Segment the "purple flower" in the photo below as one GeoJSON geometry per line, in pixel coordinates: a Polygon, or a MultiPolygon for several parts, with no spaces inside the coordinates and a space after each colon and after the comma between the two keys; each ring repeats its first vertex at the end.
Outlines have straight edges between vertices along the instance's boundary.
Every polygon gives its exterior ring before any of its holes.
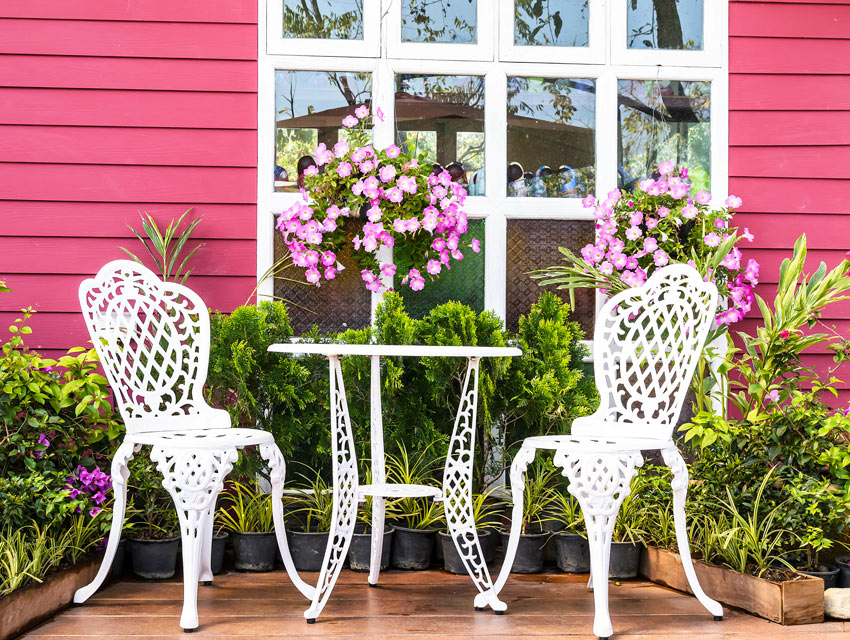
{"type": "Polygon", "coordinates": [[[90,517],[94,517],[99,514],[102,510],[102,507],[97,506],[92,508],[89,512],[90,517]]]}

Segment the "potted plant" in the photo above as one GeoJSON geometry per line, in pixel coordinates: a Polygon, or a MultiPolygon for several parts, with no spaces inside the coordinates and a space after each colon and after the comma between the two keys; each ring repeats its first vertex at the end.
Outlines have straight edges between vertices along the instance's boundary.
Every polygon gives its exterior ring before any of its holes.
{"type": "MultiPolygon", "coordinates": [[[[543,531],[542,524],[545,514],[550,507],[556,493],[552,487],[559,472],[550,462],[538,459],[531,466],[524,483],[522,520],[520,524],[521,530],[515,559],[511,571],[517,573],[535,573],[542,570],[544,561],[544,546],[550,534],[543,531]]],[[[509,537],[508,532],[502,532],[503,542],[507,546],[509,537]]]]}
{"type": "Polygon", "coordinates": [[[217,574],[221,573],[223,566],[224,555],[227,541],[229,536],[223,525],[218,517],[216,517],[216,523],[214,529],[214,533],[212,541],[211,550],[210,568],[213,574],[217,574]]]}
{"type": "Polygon", "coordinates": [[[129,500],[132,517],[132,535],[129,546],[133,572],[139,577],[145,579],[164,579],[172,577],[176,570],[177,556],[180,539],[177,534],[179,530],[177,513],[169,494],[162,486],[162,478],[149,458],[139,458],[132,461],[129,489],[129,500]]]}
{"type": "MultiPolygon", "coordinates": [[[[360,504],[358,511],[358,519],[349,549],[348,557],[350,568],[354,571],[369,571],[371,567],[371,557],[372,497],[367,495],[360,504]]],[[[394,528],[389,525],[385,525],[384,529],[380,567],[381,572],[389,567],[394,528]]],[[[366,469],[366,483],[371,484],[371,469],[366,469]]]]}
{"type": "MultiPolygon", "coordinates": [[[[388,502],[388,512],[394,524],[394,542],[391,553],[391,564],[394,568],[417,570],[427,569],[430,565],[434,550],[437,532],[444,520],[444,506],[429,497],[413,497],[398,499],[388,502]]],[[[402,443],[398,456],[388,455],[387,474],[388,482],[400,484],[427,485],[437,486],[434,479],[440,460],[431,455],[432,445],[427,446],[413,461],[402,443]]]]}
{"type": "Polygon", "coordinates": [[[569,573],[590,573],[590,553],[583,516],[576,497],[564,492],[556,491],[547,512],[550,519],[561,524],[563,528],[553,536],[555,551],[556,564],[561,571],[569,573]]]}
{"type": "Polygon", "coordinates": [[[297,516],[298,525],[287,529],[291,555],[296,568],[300,571],[317,571],[321,569],[328,540],[333,514],[333,491],[318,473],[312,478],[299,473],[306,486],[296,489],[292,501],[293,508],[289,513],[297,516]]]}
{"type": "Polygon", "coordinates": [[[233,545],[234,561],[237,570],[259,572],[272,570],[274,566],[277,544],[273,521],[271,496],[263,492],[256,483],[248,484],[240,482],[232,482],[223,496],[217,518],[220,527],[228,531],[233,545]]]}
{"type": "Polygon", "coordinates": [[[642,547],[644,542],[647,512],[642,503],[640,495],[648,483],[647,477],[640,473],[632,479],[630,493],[623,501],[614,524],[611,543],[609,567],[609,577],[613,579],[637,578],[642,547]]]}
{"type": "MultiPolygon", "coordinates": [[[[493,496],[494,488],[484,493],[473,495],[472,500],[473,517],[485,564],[494,560],[498,543],[498,536],[496,529],[502,524],[500,506],[507,503],[493,496]]],[[[446,571],[455,574],[466,574],[467,570],[456,548],[453,537],[448,532],[440,531],[438,535],[442,552],[444,567],[446,571]]]]}

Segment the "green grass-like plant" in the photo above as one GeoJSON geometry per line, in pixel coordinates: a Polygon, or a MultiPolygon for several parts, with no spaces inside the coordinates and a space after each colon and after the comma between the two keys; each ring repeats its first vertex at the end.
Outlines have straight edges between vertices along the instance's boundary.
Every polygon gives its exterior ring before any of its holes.
{"type": "Polygon", "coordinates": [[[256,483],[250,484],[239,482],[233,482],[220,500],[220,506],[216,514],[216,523],[225,530],[236,533],[265,533],[274,531],[273,516],[273,505],[271,495],[262,492],[256,483]]]}

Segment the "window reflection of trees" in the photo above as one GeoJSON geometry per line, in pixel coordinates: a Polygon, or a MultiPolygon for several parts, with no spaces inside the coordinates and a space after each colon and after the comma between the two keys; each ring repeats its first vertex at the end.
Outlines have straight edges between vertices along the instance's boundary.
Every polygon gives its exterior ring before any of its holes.
{"type": "Polygon", "coordinates": [[[290,38],[357,39],[363,39],[363,15],[362,0],[283,0],[283,36],[290,38]]]}
{"type": "Polygon", "coordinates": [[[627,40],[629,48],[640,49],[701,50],[703,46],[702,30],[703,0],[629,0],[628,15],[628,35],[627,40]]]}
{"type": "Polygon", "coordinates": [[[477,42],[476,20],[477,16],[477,0],[402,0],[402,40],[409,42],[452,43],[464,44],[477,42]]]}
{"type": "Polygon", "coordinates": [[[620,187],[627,187],[635,180],[647,177],[659,162],[668,160],[689,166],[689,177],[696,188],[708,188],[710,180],[710,83],[693,81],[663,81],[619,80],[618,110],[619,127],[618,166],[620,170],[620,187]]]}
{"type": "Polygon", "coordinates": [[[520,46],[564,46],[585,47],[589,45],[588,24],[588,0],[515,0],[515,28],[514,43],[520,46]]]}

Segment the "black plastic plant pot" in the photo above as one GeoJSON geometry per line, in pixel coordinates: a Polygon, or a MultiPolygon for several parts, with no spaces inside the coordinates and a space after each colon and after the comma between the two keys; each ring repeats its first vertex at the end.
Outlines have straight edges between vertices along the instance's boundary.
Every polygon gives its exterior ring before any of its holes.
{"type": "Polygon", "coordinates": [[[115,556],[112,563],[111,572],[112,578],[117,580],[123,577],[125,569],[126,551],[127,540],[121,540],[118,545],[115,556]]]}
{"type": "MultiPolygon", "coordinates": [[[[544,565],[551,565],[557,564],[557,551],[555,545],[555,535],[550,535],[544,547],[544,565]]],[[[548,519],[541,522],[541,530],[546,533],[553,534],[560,532],[565,528],[564,523],[554,519],[548,519]]]]}
{"type": "Polygon", "coordinates": [[[320,571],[321,569],[329,537],[329,532],[311,532],[292,530],[287,530],[290,550],[295,568],[300,571],[320,571]]]}
{"type": "Polygon", "coordinates": [[[166,579],[174,576],[176,569],[177,556],[180,537],[163,539],[131,539],[130,549],[133,571],[136,576],[145,579],[166,579]]]}
{"type": "MultiPolygon", "coordinates": [[[[361,572],[369,571],[371,567],[371,533],[365,533],[361,530],[360,532],[354,532],[348,554],[348,558],[351,570],[361,572]]],[[[380,567],[381,572],[390,566],[390,559],[394,528],[386,526],[384,531],[380,567]]]]}
{"type": "Polygon", "coordinates": [[[637,577],[638,573],[639,563],[642,547],[638,544],[634,544],[630,542],[612,542],[610,551],[609,578],[616,579],[628,579],[637,577]]]}
{"type": "Polygon", "coordinates": [[[850,588],[850,556],[840,556],[835,559],[835,562],[839,569],[838,586],[840,588],[850,588]]]}
{"type": "Polygon", "coordinates": [[[233,546],[235,568],[240,571],[261,572],[271,571],[274,567],[275,555],[277,544],[275,532],[232,532],[230,535],[233,546]]]}
{"type": "Polygon", "coordinates": [[[214,535],[211,548],[211,569],[213,574],[218,574],[222,571],[225,548],[228,537],[229,536],[225,533],[217,535],[214,535]]]}
{"type": "Polygon", "coordinates": [[[831,564],[820,564],[818,567],[819,571],[799,570],[798,568],[798,573],[821,578],[824,584],[824,590],[837,587],[839,582],[839,574],[841,570],[839,567],[831,564]]]}
{"type": "Polygon", "coordinates": [[[590,569],[590,557],[589,544],[587,539],[577,534],[564,533],[562,532],[553,536],[552,543],[554,545],[556,553],[556,563],[559,570],[568,573],[589,573],[590,569]]]}
{"type": "MultiPolygon", "coordinates": [[[[443,563],[444,569],[448,572],[454,574],[467,574],[467,570],[458,552],[452,536],[449,533],[439,532],[439,545],[442,549],[443,563]]],[[[495,556],[495,548],[491,542],[496,536],[487,530],[478,530],[478,537],[485,563],[488,563],[488,550],[495,556]]],[[[478,566],[477,558],[473,558],[473,566],[478,566]]]]}
{"type": "Polygon", "coordinates": [[[429,568],[435,544],[437,531],[433,529],[411,529],[403,527],[396,527],[393,536],[393,542],[391,554],[391,565],[396,568],[411,570],[424,570],[429,568]]]}
{"type": "MultiPolygon", "coordinates": [[[[511,572],[524,574],[541,572],[543,568],[544,558],[544,550],[546,542],[550,534],[546,533],[539,533],[537,534],[524,534],[520,535],[516,553],[511,572]]],[[[503,531],[502,536],[503,540],[503,544],[507,549],[509,538],[509,534],[503,531]]]]}

